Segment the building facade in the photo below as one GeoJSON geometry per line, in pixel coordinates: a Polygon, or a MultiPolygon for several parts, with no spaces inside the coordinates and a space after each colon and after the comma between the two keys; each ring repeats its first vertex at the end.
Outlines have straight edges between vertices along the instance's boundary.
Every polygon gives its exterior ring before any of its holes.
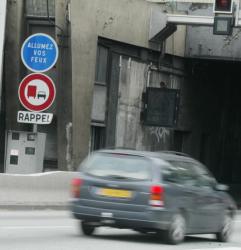
{"type": "MultiPolygon", "coordinates": [[[[40,32],[48,34],[55,38],[59,47],[59,58],[55,67],[47,73],[56,83],[57,99],[49,111],[55,115],[52,125],[38,126],[37,131],[47,133],[44,160],[44,169],[75,170],[83,159],[90,151],[107,147],[116,147],[133,148],[141,150],[172,150],[185,152],[205,163],[219,180],[237,186],[241,184],[241,170],[240,166],[241,152],[241,134],[239,130],[241,122],[239,112],[241,90],[240,83],[240,28],[234,28],[231,36],[214,36],[211,27],[179,25],[174,33],[166,39],[154,42],[150,39],[160,31],[163,14],[170,13],[213,16],[213,7],[211,1],[169,1],[123,0],[55,0],[30,0],[20,1],[8,0],[5,47],[3,102],[4,115],[1,119],[1,134],[6,136],[6,131],[32,131],[32,126],[15,122],[17,111],[22,108],[18,100],[17,88],[22,78],[29,73],[21,62],[20,51],[24,39],[31,34],[40,32]],[[164,103],[161,121],[151,123],[145,122],[145,111],[149,112],[146,97],[153,88],[155,93],[152,97],[160,95],[151,105],[162,104],[160,100],[164,103]],[[175,93],[175,98],[166,93],[175,93]],[[165,124],[170,117],[170,123],[165,124]]],[[[4,151],[3,144],[0,150],[4,151]]]]}

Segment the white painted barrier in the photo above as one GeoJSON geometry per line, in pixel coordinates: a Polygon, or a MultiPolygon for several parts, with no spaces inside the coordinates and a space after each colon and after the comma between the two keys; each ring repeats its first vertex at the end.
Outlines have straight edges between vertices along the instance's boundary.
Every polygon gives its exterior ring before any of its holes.
{"type": "Polygon", "coordinates": [[[15,174],[0,174],[0,207],[5,208],[14,206],[33,207],[67,207],[70,197],[70,187],[71,181],[74,177],[78,176],[78,172],[73,172],[57,171],[55,172],[48,172],[36,174],[21,175],[15,174]]]}
{"type": "MultiPolygon", "coordinates": [[[[0,173],[0,209],[11,208],[27,208],[66,208],[71,198],[70,190],[71,186],[71,180],[78,176],[78,172],[56,171],[54,172],[49,172],[33,174],[21,175],[23,174],[14,174],[0,173]]],[[[238,192],[234,197],[241,209],[241,200],[238,192]]],[[[240,190],[240,186],[236,187],[232,186],[232,189],[235,195],[235,190],[240,190]]]]}

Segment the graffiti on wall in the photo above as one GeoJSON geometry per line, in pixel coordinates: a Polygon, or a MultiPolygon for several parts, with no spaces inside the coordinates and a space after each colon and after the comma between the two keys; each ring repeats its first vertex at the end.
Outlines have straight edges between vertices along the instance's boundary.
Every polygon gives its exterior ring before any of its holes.
{"type": "Polygon", "coordinates": [[[155,136],[156,139],[158,143],[161,141],[163,141],[165,143],[170,134],[170,131],[168,129],[161,127],[150,127],[149,130],[150,130],[150,134],[155,136]]]}

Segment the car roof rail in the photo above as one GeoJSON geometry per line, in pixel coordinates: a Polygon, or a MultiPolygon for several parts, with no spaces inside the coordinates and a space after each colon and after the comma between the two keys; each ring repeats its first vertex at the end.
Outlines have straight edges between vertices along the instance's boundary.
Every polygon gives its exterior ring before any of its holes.
{"type": "Polygon", "coordinates": [[[164,151],[157,151],[161,153],[172,154],[180,156],[182,156],[191,157],[187,154],[182,152],[174,151],[162,150],[164,151]]]}

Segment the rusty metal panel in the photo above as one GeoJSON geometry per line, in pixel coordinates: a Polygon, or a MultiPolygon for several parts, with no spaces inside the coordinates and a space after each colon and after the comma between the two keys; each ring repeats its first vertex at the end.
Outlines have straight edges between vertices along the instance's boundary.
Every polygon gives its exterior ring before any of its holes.
{"type": "Polygon", "coordinates": [[[177,89],[159,88],[154,88],[151,87],[147,88],[145,104],[144,121],[143,121],[145,125],[153,126],[166,127],[175,127],[177,123],[177,119],[178,103],[179,92],[177,89]]]}

